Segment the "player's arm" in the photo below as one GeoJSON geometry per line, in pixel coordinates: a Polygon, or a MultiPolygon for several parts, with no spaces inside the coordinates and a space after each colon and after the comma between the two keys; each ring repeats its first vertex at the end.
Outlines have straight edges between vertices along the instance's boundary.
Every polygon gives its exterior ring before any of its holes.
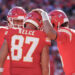
{"type": "Polygon", "coordinates": [[[57,35],[56,31],[54,30],[50,20],[48,15],[47,12],[43,11],[45,10],[39,9],[35,9],[32,11],[36,11],[40,13],[42,17],[43,23],[43,27],[42,28],[43,30],[47,35],[50,39],[51,40],[55,40],[57,35]]]}
{"type": "Polygon", "coordinates": [[[42,75],[50,75],[49,71],[50,73],[50,67],[49,54],[49,46],[45,46],[43,49],[41,56],[41,65],[42,71],[42,75]]]}
{"type": "Polygon", "coordinates": [[[47,35],[50,39],[51,40],[55,40],[57,35],[56,31],[54,30],[50,20],[47,13],[46,12],[42,12],[41,15],[42,15],[43,25],[43,30],[47,35]]]}
{"type": "Polygon", "coordinates": [[[8,45],[6,40],[4,40],[3,44],[0,50],[0,75],[2,75],[3,69],[3,65],[6,58],[8,54],[8,45]]]}

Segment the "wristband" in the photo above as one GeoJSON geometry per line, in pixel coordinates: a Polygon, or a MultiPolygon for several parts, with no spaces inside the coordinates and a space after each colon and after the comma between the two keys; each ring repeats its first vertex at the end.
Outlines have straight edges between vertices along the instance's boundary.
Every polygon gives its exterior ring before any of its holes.
{"type": "Polygon", "coordinates": [[[43,12],[41,13],[43,21],[49,20],[48,14],[45,12],[43,12]]]}
{"type": "Polygon", "coordinates": [[[51,26],[52,27],[53,27],[48,15],[45,11],[41,13],[43,22],[47,20],[47,22],[48,20],[51,26]]]}
{"type": "Polygon", "coordinates": [[[0,68],[0,72],[3,72],[4,68],[0,68]]]}

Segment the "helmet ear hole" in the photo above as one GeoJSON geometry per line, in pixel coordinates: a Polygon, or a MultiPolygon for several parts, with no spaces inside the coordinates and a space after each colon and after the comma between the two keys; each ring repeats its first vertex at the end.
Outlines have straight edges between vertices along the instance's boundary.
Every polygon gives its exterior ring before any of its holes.
{"type": "Polygon", "coordinates": [[[26,24],[24,24],[24,29],[26,26],[26,24]]]}
{"type": "Polygon", "coordinates": [[[6,21],[9,23],[9,20],[6,21]]]}
{"type": "Polygon", "coordinates": [[[54,28],[55,26],[54,22],[53,24],[52,24],[54,28]]]}
{"type": "Polygon", "coordinates": [[[68,22],[66,22],[62,24],[61,27],[67,27],[68,26],[68,22]]]}

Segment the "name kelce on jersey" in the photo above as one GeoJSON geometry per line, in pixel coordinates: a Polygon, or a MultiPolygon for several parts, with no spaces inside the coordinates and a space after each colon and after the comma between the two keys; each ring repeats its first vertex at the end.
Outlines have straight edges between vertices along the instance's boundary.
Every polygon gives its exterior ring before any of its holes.
{"type": "Polygon", "coordinates": [[[34,35],[35,31],[30,30],[28,31],[29,30],[19,29],[19,33],[22,34],[34,35]]]}

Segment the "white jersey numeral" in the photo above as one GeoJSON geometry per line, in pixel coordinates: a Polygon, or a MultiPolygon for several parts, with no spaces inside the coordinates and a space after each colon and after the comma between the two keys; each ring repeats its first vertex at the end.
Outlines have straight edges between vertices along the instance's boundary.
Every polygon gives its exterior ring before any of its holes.
{"type": "Polygon", "coordinates": [[[23,36],[15,35],[12,37],[11,46],[11,52],[12,60],[16,60],[19,61],[22,57],[22,48],[24,39],[23,36]],[[15,44],[18,39],[19,43],[17,44],[15,44]],[[14,54],[15,51],[17,51],[17,55],[14,54]]]}
{"type": "Polygon", "coordinates": [[[29,49],[28,53],[26,55],[23,60],[23,61],[32,62],[33,58],[31,57],[34,51],[38,44],[39,40],[38,38],[32,37],[26,37],[26,41],[24,42],[27,44],[31,44],[29,43],[33,42],[30,48],[29,49]]]}
{"type": "Polygon", "coordinates": [[[28,37],[28,35],[25,39],[25,44],[30,44],[32,41],[32,44],[29,49],[26,55],[27,56],[22,57],[22,52],[23,52],[22,48],[24,43],[24,37],[20,35],[16,35],[12,36],[12,37],[11,41],[12,39],[11,44],[11,54],[12,60],[18,61],[22,59],[23,57],[23,61],[26,62],[33,62],[33,59],[32,54],[34,53],[35,49],[37,46],[39,42],[39,38],[32,37],[28,37]],[[17,54],[15,56],[15,50],[17,54]],[[17,45],[16,42],[16,41],[18,41],[17,45]]]}

